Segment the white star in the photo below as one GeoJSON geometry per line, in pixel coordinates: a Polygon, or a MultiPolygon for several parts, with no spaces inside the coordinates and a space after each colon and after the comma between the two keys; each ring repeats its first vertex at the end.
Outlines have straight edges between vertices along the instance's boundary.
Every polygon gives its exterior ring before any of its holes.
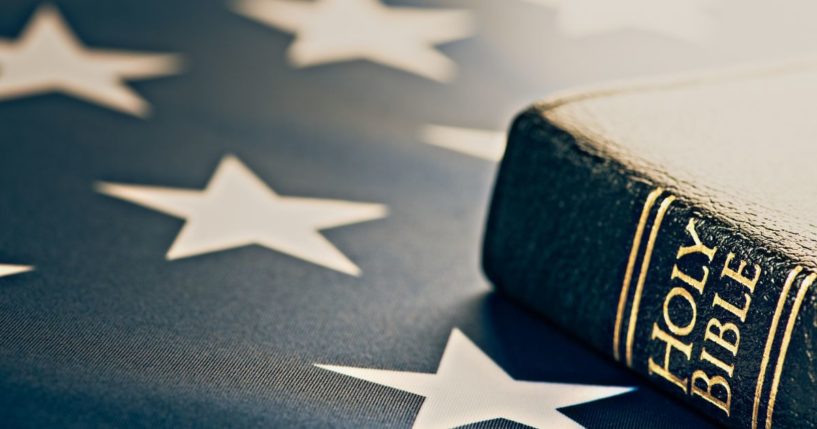
{"type": "Polygon", "coordinates": [[[556,410],[560,408],[589,402],[628,392],[633,388],[563,384],[514,380],[476,346],[459,329],[453,329],[436,374],[381,370],[324,365],[315,365],[321,368],[426,397],[414,422],[414,429],[443,429],[502,418],[538,428],[576,428],[581,426],[556,410]]]}
{"type": "Polygon", "coordinates": [[[710,4],[712,0],[536,0],[527,1],[558,9],[558,24],[562,32],[571,37],[580,37],[626,29],[635,29],[653,32],[692,42],[699,42],[707,37],[712,24],[711,19],[705,12],[705,8],[710,4]]]}
{"type": "Polygon", "coordinates": [[[26,272],[31,271],[34,269],[32,266],[18,265],[0,264],[0,277],[9,276],[26,272]]]}
{"type": "Polygon", "coordinates": [[[296,67],[304,67],[333,62],[362,59],[399,69],[438,81],[449,81],[455,76],[456,66],[451,60],[435,49],[434,45],[465,38],[473,34],[473,20],[470,12],[461,10],[434,10],[400,7],[387,7],[378,0],[318,0],[309,2],[293,0],[237,0],[235,7],[236,12],[288,32],[296,33],[296,38],[288,51],[289,62],[296,67]]]}
{"type": "Polygon", "coordinates": [[[150,105],[125,84],[126,79],[142,79],[176,73],[180,66],[175,55],[143,54],[120,51],[94,50],[86,49],[71,31],[55,7],[41,5],[16,42],[0,40],[0,100],[16,98],[51,92],[62,92],[116,110],[138,116],[146,116],[150,109],[150,105]]]}
{"type": "Polygon", "coordinates": [[[97,188],[99,192],[157,210],[187,220],[166,255],[169,260],[256,244],[351,275],[360,275],[360,269],[326,239],[319,231],[325,229],[381,218],[387,214],[386,206],[345,201],[287,197],[277,195],[235,157],[227,156],[222,160],[204,191],[107,183],[100,183],[97,188]]]}
{"type": "Polygon", "coordinates": [[[498,132],[478,129],[456,127],[436,125],[425,125],[421,131],[421,140],[428,144],[434,145],[490,161],[500,161],[504,153],[506,134],[502,132],[498,132]]]}

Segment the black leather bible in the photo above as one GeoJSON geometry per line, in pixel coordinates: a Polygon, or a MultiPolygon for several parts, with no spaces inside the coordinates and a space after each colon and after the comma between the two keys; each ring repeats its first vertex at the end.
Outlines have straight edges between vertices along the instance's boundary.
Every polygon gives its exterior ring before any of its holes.
{"type": "Polygon", "coordinates": [[[817,62],[804,61],[777,66],[736,70],[558,95],[525,111],[515,120],[497,179],[485,234],[483,263],[486,274],[500,291],[544,316],[726,426],[744,428],[817,428],[817,284],[817,163],[817,62]]]}

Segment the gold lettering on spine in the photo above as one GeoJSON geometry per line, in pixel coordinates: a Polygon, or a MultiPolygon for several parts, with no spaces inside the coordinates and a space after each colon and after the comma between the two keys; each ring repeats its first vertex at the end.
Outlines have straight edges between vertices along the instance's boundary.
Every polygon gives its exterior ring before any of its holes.
{"type": "Polygon", "coordinates": [[[711,341],[730,352],[734,356],[736,356],[739,347],[740,339],[740,332],[737,326],[732,323],[728,323],[722,324],[718,319],[712,318],[707,325],[705,331],[704,341],[711,341]],[[725,332],[732,332],[735,338],[734,343],[732,343],[725,339],[725,332]],[[712,328],[717,328],[717,335],[712,328]]]}
{"type": "MultiPolygon", "coordinates": [[[[697,362],[704,364],[703,368],[689,368],[695,343],[688,336],[693,333],[699,315],[693,289],[702,296],[708,281],[712,283],[710,267],[691,267],[676,262],[687,255],[699,253],[705,255],[711,265],[718,251],[717,247],[707,247],[697,232],[695,219],[690,219],[685,229],[694,244],[679,247],[670,278],[672,283],[662,303],[663,329],[659,320],[652,324],[651,338],[653,351],[647,360],[649,375],[660,377],[677,387],[686,394],[697,396],[730,416],[732,399],[731,380],[736,368],[736,360],[741,341],[740,323],[746,322],[755,289],[764,271],[760,265],[737,259],[735,253],[729,252],[720,272],[719,279],[729,279],[714,286],[735,288],[725,297],[716,291],[711,303],[714,313],[703,330],[703,338],[697,362]],[[689,316],[684,304],[689,307],[689,316]]],[[[751,428],[755,429],[765,413],[765,429],[772,429],[774,409],[789,347],[799,314],[812,287],[817,280],[817,273],[803,275],[803,268],[798,266],[788,273],[771,319],[758,374],[752,410],[751,428]],[[767,398],[763,415],[760,408],[763,397],[767,398]],[[794,283],[801,279],[796,289],[794,283]]],[[[625,360],[628,367],[633,367],[633,344],[640,305],[655,245],[663,220],[675,198],[669,195],[661,202],[649,231],[639,269],[635,267],[640,244],[634,242],[622,289],[616,321],[614,345],[616,358],[619,359],[621,337],[626,326],[625,360]],[[636,273],[637,277],[628,320],[622,320],[629,299],[628,290],[636,273]]],[[[660,196],[660,190],[656,190],[646,205],[636,236],[641,240],[649,215],[648,206],[652,206],[660,196]]]]}
{"type": "Polygon", "coordinates": [[[687,290],[682,287],[674,287],[666,296],[663,305],[663,312],[664,320],[671,333],[680,336],[685,336],[691,333],[694,327],[697,317],[697,310],[695,301],[691,294],[687,290]],[[676,324],[672,319],[669,313],[669,305],[674,297],[681,297],[690,305],[692,317],[689,322],[683,327],[676,324]]]}
{"type": "Polygon", "coordinates": [[[737,270],[734,270],[728,266],[733,260],[735,256],[733,253],[729,253],[722,272],[721,277],[728,277],[747,287],[752,294],[761,274],[761,269],[759,265],[753,265],[754,271],[754,278],[749,278],[743,273],[747,264],[745,261],[741,261],[737,270]]]}
{"type": "Polygon", "coordinates": [[[731,389],[726,379],[721,376],[717,376],[709,377],[703,370],[695,370],[692,375],[691,386],[690,390],[692,395],[697,395],[714,405],[723,411],[729,416],[731,403],[731,389]],[[720,386],[725,394],[725,399],[719,399],[713,391],[715,386],[720,386]],[[703,381],[706,385],[706,389],[702,389],[697,386],[697,381],[703,381]]]}
{"type": "Polygon", "coordinates": [[[641,213],[639,221],[634,235],[633,242],[626,269],[618,304],[614,328],[613,346],[614,356],[616,360],[620,360],[620,338],[623,315],[629,292],[629,287],[632,280],[633,272],[644,230],[652,208],[656,200],[663,192],[663,188],[657,188],[648,195],[641,213]]]}
{"type": "MultiPolygon", "coordinates": [[[[725,363],[720,359],[712,355],[703,347],[700,359],[711,364],[727,373],[731,378],[734,370],[734,365],[725,363]]],[[[728,385],[725,379],[724,383],[728,385]]]]}
{"type": "Polygon", "coordinates": [[[783,308],[793,282],[802,270],[802,267],[797,266],[789,274],[785,282],[777,302],[769,330],[761,362],[754,398],[751,429],[756,429],[757,425],[757,421],[762,389],[765,379],[766,368],[769,362],[771,350],[781,314],[783,308]]]}
{"type": "Polygon", "coordinates": [[[702,253],[707,256],[711,264],[718,247],[710,248],[704,245],[695,228],[695,219],[690,219],[685,229],[689,233],[695,244],[691,246],[680,247],[675,259],[678,259],[691,253],[702,253]]]}
{"type": "Polygon", "coordinates": [[[671,277],[671,279],[680,279],[681,281],[694,288],[701,294],[702,294],[705,286],[708,279],[709,273],[709,269],[706,267],[702,267],[703,272],[703,276],[701,280],[694,279],[694,278],[684,273],[679,269],[677,265],[674,265],[671,277]]]}
{"type": "Polygon", "coordinates": [[[722,308],[727,311],[739,318],[741,322],[745,322],[749,307],[751,303],[751,297],[748,293],[744,293],[745,303],[744,308],[739,308],[732,304],[722,299],[717,292],[713,300],[713,307],[717,306],[722,308]]]}
{"type": "Polygon", "coordinates": [[[766,420],[765,425],[766,429],[770,429],[772,424],[772,417],[781,375],[785,362],[788,347],[791,339],[791,335],[798,315],[807,291],[817,278],[817,274],[810,274],[807,278],[802,281],[798,291],[786,325],[775,369],[766,414],[766,420]]]}
{"type": "Polygon", "coordinates": [[[675,196],[669,196],[664,199],[660,205],[651,228],[637,283],[628,325],[626,344],[626,363],[628,367],[632,367],[632,350],[636,325],[642,292],[648,271],[653,250],[664,217],[670,206],[675,200],[675,196]]]}
{"type": "Polygon", "coordinates": [[[670,370],[672,351],[676,349],[683,353],[687,360],[691,360],[692,344],[683,342],[668,334],[662,330],[654,322],[651,337],[654,340],[659,340],[665,343],[664,361],[662,365],[657,364],[652,357],[648,357],[648,373],[651,375],[656,374],[676,385],[685,393],[687,393],[687,378],[682,378],[676,375],[670,370]]]}

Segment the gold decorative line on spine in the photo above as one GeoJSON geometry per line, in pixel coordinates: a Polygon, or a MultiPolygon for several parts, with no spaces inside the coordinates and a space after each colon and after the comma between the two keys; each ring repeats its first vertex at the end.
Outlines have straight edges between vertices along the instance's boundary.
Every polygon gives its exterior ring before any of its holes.
{"type": "Polygon", "coordinates": [[[772,423],[772,417],[779,384],[786,357],[788,347],[791,339],[791,335],[800,309],[807,291],[817,278],[817,274],[810,274],[807,278],[803,280],[798,291],[791,311],[788,319],[776,365],[769,398],[766,414],[765,429],[771,429],[772,423]]]}
{"type": "Polygon", "coordinates": [[[629,287],[631,283],[633,271],[642,239],[643,234],[649,215],[656,200],[663,192],[663,188],[657,188],[648,195],[644,204],[634,236],[632,245],[626,269],[618,304],[614,328],[613,345],[613,351],[615,359],[620,361],[620,336],[622,319],[629,292],[629,287]]]}
{"type": "Polygon", "coordinates": [[[641,296],[649,267],[654,245],[658,235],[664,217],[671,204],[676,198],[673,196],[669,196],[661,202],[654,221],[651,227],[650,233],[641,266],[637,283],[628,325],[626,344],[626,362],[628,367],[632,367],[632,349],[641,296]]]}
{"type": "Polygon", "coordinates": [[[802,270],[802,267],[797,266],[789,273],[779,297],[777,303],[773,316],[763,354],[755,391],[752,418],[752,429],[756,429],[757,425],[757,419],[762,391],[763,386],[765,379],[766,369],[769,363],[771,350],[779,322],[780,317],[791,287],[795,280],[802,270]]]}

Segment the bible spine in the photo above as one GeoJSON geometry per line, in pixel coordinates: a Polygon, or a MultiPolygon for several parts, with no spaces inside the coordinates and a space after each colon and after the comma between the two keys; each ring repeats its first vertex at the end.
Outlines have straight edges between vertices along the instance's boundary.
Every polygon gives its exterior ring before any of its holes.
{"type": "Polygon", "coordinates": [[[571,134],[549,122],[537,108],[518,116],[511,131],[507,151],[500,167],[486,229],[483,256],[484,270],[498,290],[541,314],[654,383],[727,426],[745,428],[817,427],[817,316],[814,287],[816,274],[758,238],[742,232],[742,228],[685,201],[683,184],[660,183],[647,172],[630,171],[622,163],[588,147],[571,134]]]}

